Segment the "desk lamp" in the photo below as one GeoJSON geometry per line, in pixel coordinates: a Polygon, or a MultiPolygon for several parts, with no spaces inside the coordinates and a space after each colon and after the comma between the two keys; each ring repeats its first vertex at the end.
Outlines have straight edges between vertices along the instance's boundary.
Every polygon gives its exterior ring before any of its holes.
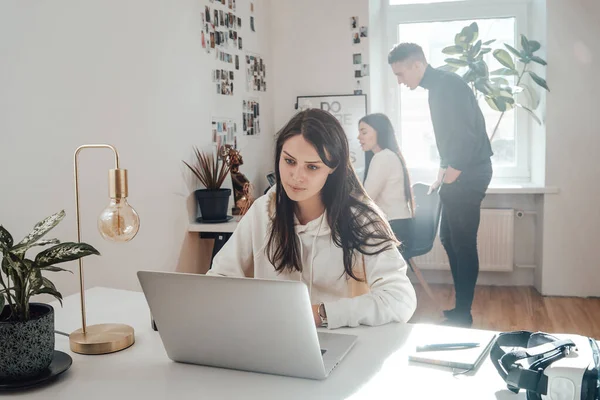
{"type": "MultiPolygon", "coordinates": [[[[102,237],[106,240],[118,242],[127,242],[134,238],[138,231],[140,222],[138,214],[127,202],[128,191],[127,170],[119,168],[119,156],[115,147],[107,144],[87,144],[77,148],[74,155],[74,173],[76,206],[77,240],[81,243],[81,230],[80,223],[78,157],[82,149],[96,149],[105,148],[113,151],[115,159],[115,169],[109,169],[109,189],[110,203],[99,215],[97,225],[102,237]]],[[[100,324],[87,326],[86,321],[84,279],[82,258],[79,258],[79,272],[82,327],[71,333],[69,338],[71,350],[76,353],[89,355],[94,354],[105,354],[120,351],[133,345],[135,341],[133,328],[123,324],[100,324]]]]}

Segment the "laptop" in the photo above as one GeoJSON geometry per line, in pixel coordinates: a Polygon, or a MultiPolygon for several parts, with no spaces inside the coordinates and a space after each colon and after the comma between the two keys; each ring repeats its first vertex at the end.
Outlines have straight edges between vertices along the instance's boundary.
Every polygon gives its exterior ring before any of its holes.
{"type": "Polygon", "coordinates": [[[318,332],[315,326],[307,287],[303,282],[249,278],[220,277],[181,273],[149,271],[138,271],[138,277],[168,357],[172,360],[178,362],[311,379],[325,379],[349,351],[356,341],[358,336],[338,333],[318,332]]]}

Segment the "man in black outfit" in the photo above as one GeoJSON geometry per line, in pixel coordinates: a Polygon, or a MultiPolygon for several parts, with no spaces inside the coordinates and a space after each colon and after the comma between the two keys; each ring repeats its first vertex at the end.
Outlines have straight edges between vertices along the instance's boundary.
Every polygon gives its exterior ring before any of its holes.
{"type": "Polygon", "coordinates": [[[448,255],[456,294],[454,309],[443,311],[447,319],[444,324],[470,327],[472,323],[471,309],[479,268],[477,248],[477,234],[480,221],[480,207],[492,177],[491,146],[486,130],[485,121],[474,94],[462,78],[453,73],[432,68],[427,62],[421,47],[411,43],[402,43],[397,45],[389,52],[388,62],[397,78],[398,84],[403,84],[413,90],[420,86],[429,91],[429,104],[436,142],[441,161],[437,179],[430,187],[430,193],[438,189],[442,205],[442,213],[440,229],[440,239],[448,255]]]}

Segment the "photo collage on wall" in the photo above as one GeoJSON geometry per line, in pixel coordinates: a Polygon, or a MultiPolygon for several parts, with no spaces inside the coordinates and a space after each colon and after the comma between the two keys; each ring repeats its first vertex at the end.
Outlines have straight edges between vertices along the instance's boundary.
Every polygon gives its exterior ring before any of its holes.
{"type": "Polygon", "coordinates": [[[239,70],[239,57],[231,52],[235,50],[242,50],[242,39],[238,33],[242,25],[242,20],[234,14],[236,7],[236,0],[210,0],[211,6],[206,5],[202,17],[201,43],[203,48],[209,53],[214,51],[216,59],[229,64],[236,64],[239,70]],[[221,8],[217,8],[220,4],[221,8]]]}
{"type": "Polygon", "coordinates": [[[246,56],[247,76],[247,91],[259,91],[266,92],[266,67],[261,56],[251,54],[247,54],[246,56]]]}
{"type": "MultiPolygon", "coordinates": [[[[354,94],[362,94],[361,78],[369,76],[369,66],[367,63],[363,63],[362,57],[362,53],[358,52],[353,53],[354,77],[356,80],[356,84],[354,90],[354,94]]],[[[368,30],[367,26],[360,26],[358,16],[352,16],[350,19],[350,27],[352,35],[352,41],[353,45],[360,45],[361,43],[366,43],[366,39],[368,38],[368,30]]]]}
{"type": "Polygon", "coordinates": [[[243,131],[245,135],[251,136],[255,136],[260,134],[260,125],[259,120],[260,112],[258,99],[248,99],[243,101],[243,107],[242,105],[243,115],[243,131]]]}
{"type": "Polygon", "coordinates": [[[218,148],[224,145],[229,144],[234,146],[234,148],[237,148],[237,125],[232,119],[222,118],[212,118],[212,142],[218,148]]]}
{"type": "Polygon", "coordinates": [[[234,80],[235,74],[233,70],[218,69],[213,71],[213,81],[216,85],[216,93],[222,95],[234,96],[234,80]]]}

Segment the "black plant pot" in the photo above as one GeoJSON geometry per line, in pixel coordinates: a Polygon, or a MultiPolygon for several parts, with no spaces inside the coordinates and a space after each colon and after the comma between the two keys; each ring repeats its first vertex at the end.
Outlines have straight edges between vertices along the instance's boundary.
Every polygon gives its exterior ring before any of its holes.
{"type": "Polygon", "coordinates": [[[7,304],[0,314],[0,381],[9,380],[25,379],[37,376],[46,370],[52,362],[55,344],[54,327],[54,310],[51,305],[40,303],[30,303],[30,320],[24,322],[18,321],[3,321],[10,311],[7,304]]]}
{"type": "Polygon", "coordinates": [[[209,222],[210,221],[221,221],[226,220],[229,201],[231,194],[231,189],[222,189],[214,190],[200,189],[195,191],[195,195],[201,214],[197,216],[197,221],[209,222]]]}

